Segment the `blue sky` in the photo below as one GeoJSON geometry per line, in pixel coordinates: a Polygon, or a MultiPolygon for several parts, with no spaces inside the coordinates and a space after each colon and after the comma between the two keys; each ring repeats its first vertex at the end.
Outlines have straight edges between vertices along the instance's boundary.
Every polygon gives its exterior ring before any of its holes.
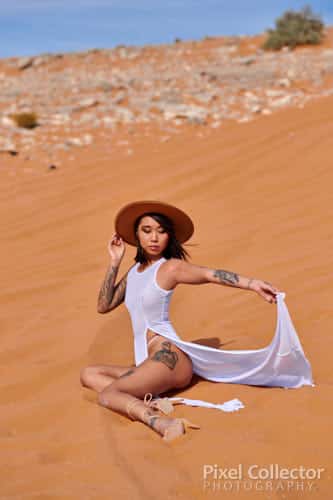
{"type": "Polygon", "coordinates": [[[298,10],[306,4],[310,5],[314,12],[321,15],[325,23],[333,25],[333,0],[299,1],[295,0],[124,0],[0,0],[0,58],[21,55],[31,55],[49,52],[67,52],[85,50],[91,48],[102,48],[113,47],[120,44],[129,45],[159,44],[173,42],[176,37],[185,40],[195,40],[206,36],[250,34],[261,33],[270,27],[274,27],[274,20],[287,9],[298,10]]]}

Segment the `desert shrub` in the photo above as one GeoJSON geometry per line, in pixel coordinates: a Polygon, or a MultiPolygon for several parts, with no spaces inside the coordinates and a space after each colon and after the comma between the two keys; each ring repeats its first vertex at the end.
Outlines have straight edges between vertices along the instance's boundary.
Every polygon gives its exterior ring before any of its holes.
{"type": "Polygon", "coordinates": [[[278,50],[285,46],[292,48],[294,48],[298,45],[314,44],[318,44],[322,41],[324,34],[324,24],[319,16],[313,13],[310,6],[306,6],[298,12],[291,10],[287,11],[279,18],[275,21],[276,29],[272,30],[268,30],[268,37],[263,45],[263,49],[269,49],[278,50]]]}
{"type": "Polygon", "coordinates": [[[23,113],[19,113],[11,115],[11,117],[14,121],[18,127],[30,129],[34,128],[38,125],[37,116],[35,113],[31,112],[21,112],[23,113]]]}

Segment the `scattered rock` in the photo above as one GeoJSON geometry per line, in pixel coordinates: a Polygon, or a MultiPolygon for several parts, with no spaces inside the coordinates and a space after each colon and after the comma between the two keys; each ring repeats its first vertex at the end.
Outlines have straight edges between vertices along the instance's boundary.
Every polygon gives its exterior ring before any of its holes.
{"type": "Polygon", "coordinates": [[[33,65],[33,58],[31,57],[23,57],[25,58],[20,58],[17,62],[17,68],[21,70],[27,69],[33,65]]]}
{"type": "Polygon", "coordinates": [[[270,102],[271,106],[276,108],[285,106],[292,103],[292,97],[291,95],[287,95],[285,96],[270,102]]]}
{"type": "Polygon", "coordinates": [[[0,153],[7,153],[14,156],[18,154],[18,151],[14,143],[10,140],[0,136],[0,153]]]}
{"type": "Polygon", "coordinates": [[[181,43],[150,47],[119,46],[112,49],[93,49],[77,54],[42,54],[38,56],[6,59],[0,73],[0,151],[9,154],[27,153],[33,148],[69,149],[92,144],[95,131],[107,137],[122,124],[155,123],[167,134],[160,142],[168,141],[171,135],[177,134],[184,124],[192,124],[218,128],[226,119],[246,123],[259,115],[267,115],[284,106],[303,107],[309,100],[324,95],[333,95],[333,89],[326,85],[333,75],[333,49],[311,49],[299,51],[284,50],[277,52],[268,52],[257,49],[254,43],[247,45],[254,54],[240,55],[242,36],[225,39],[217,47],[219,38],[213,37],[214,43],[205,42],[181,43]],[[30,109],[36,110],[41,130],[31,131],[19,130],[10,118],[11,114],[24,112],[30,109]],[[52,64],[59,58],[64,59],[64,65],[52,64]],[[23,70],[7,72],[8,68],[23,70]]]}
{"type": "Polygon", "coordinates": [[[84,143],[83,142],[81,139],[76,137],[71,137],[73,138],[68,138],[65,142],[65,146],[74,146],[79,147],[83,146],[84,143]]]}
{"type": "Polygon", "coordinates": [[[279,79],[277,83],[279,84],[279,86],[288,88],[289,87],[291,86],[291,82],[289,78],[281,78],[283,79],[279,79]]]}
{"type": "Polygon", "coordinates": [[[257,59],[256,56],[248,56],[244,57],[240,57],[236,59],[235,58],[235,62],[242,65],[246,65],[247,66],[252,64],[256,62],[257,59]]]}
{"type": "Polygon", "coordinates": [[[70,121],[71,118],[69,114],[65,113],[57,113],[49,117],[49,123],[53,125],[62,125],[70,121]]]}
{"type": "Polygon", "coordinates": [[[78,104],[73,108],[73,111],[80,111],[87,108],[90,108],[97,105],[99,102],[96,98],[92,97],[87,97],[87,98],[80,100],[78,104]]]}
{"type": "Polygon", "coordinates": [[[1,125],[5,126],[6,127],[16,127],[16,125],[13,119],[8,116],[3,116],[1,119],[1,125]]]}
{"type": "Polygon", "coordinates": [[[167,120],[177,119],[182,118],[186,119],[190,123],[196,123],[201,124],[205,123],[206,118],[208,114],[208,112],[205,108],[197,106],[178,105],[176,106],[171,106],[164,109],[164,118],[167,120]]]}
{"type": "Polygon", "coordinates": [[[129,108],[117,106],[113,108],[113,111],[117,121],[120,122],[127,123],[131,123],[135,121],[135,117],[134,114],[129,108]]]}

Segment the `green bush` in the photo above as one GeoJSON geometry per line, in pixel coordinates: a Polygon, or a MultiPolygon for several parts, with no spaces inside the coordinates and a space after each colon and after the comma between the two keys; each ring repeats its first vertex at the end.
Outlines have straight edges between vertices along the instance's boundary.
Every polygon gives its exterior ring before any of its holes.
{"type": "Polygon", "coordinates": [[[268,37],[263,45],[263,49],[269,49],[278,50],[283,47],[287,46],[293,49],[298,45],[315,44],[319,44],[322,40],[324,36],[324,24],[319,16],[314,14],[309,6],[305,6],[302,10],[298,12],[291,10],[287,11],[279,18],[275,22],[276,26],[275,30],[268,30],[268,37]]]}
{"type": "Polygon", "coordinates": [[[37,117],[36,113],[17,113],[13,115],[11,115],[11,117],[14,121],[18,127],[25,128],[33,128],[37,127],[38,124],[37,117]]]}

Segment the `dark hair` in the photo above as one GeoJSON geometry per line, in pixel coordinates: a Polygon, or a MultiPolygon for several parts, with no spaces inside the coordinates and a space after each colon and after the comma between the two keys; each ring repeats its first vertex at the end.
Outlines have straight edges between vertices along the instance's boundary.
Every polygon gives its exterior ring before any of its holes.
{"type": "Polygon", "coordinates": [[[167,248],[163,251],[163,255],[166,259],[175,258],[186,260],[190,255],[183,247],[181,243],[177,239],[175,234],[174,227],[172,220],[168,217],[160,213],[152,212],[145,212],[145,213],[136,218],[134,225],[134,231],[137,244],[137,253],[135,257],[135,262],[148,263],[145,253],[143,249],[140,244],[139,240],[136,234],[137,229],[141,220],[145,216],[150,216],[156,221],[165,229],[169,236],[167,248]]]}

